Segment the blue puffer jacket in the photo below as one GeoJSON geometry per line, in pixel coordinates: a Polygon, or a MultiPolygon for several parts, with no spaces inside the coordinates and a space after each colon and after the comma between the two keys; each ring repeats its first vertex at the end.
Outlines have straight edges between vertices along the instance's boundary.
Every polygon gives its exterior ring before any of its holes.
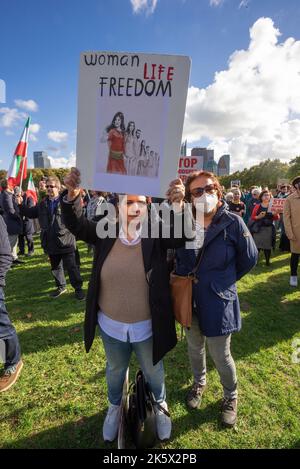
{"type": "MultiPolygon", "coordinates": [[[[218,210],[205,236],[202,258],[196,275],[199,283],[193,283],[193,297],[201,331],[206,337],[212,337],[225,335],[241,330],[241,324],[240,309],[236,286],[236,281],[240,279],[253,268],[257,261],[258,252],[252,237],[241,217],[227,210],[226,205],[222,205],[218,210]]],[[[194,249],[179,248],[176,252],[176,274],[181,275],[187,275],[196,266],[196,257],[194,249]]]]}

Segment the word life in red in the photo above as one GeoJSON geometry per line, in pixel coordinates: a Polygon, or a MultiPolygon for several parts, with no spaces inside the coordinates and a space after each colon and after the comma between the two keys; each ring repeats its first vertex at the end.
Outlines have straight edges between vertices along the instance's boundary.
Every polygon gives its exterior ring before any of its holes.
{"type": "Polygon", "coordinates": [[[166,67],[160,64],[161,65],[153,64],[149,64],[145,63],[144,66],[144,79],[150,80],[154,80],[156,79],[161,80],[162,77],[167,79],[168,81],[172,81],[174,73],[174,67],[170,66],[166,67]]]}

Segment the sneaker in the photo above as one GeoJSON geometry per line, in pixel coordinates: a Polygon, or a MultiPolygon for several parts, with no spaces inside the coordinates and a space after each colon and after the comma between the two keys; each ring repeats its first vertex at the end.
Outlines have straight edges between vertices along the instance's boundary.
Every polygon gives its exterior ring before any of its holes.
{"type": "Polygon", "coordinates": [[[29,251],[26,256],[29,257],[33,256],[34,255],[34,251],[29,251]]]}
{"type": "Polygon", "coordinates": [[[82,289],[79,289],[75,291],[75,298],[80,301],[85,300],[85,295],[82,289]]]}
{"type": "Polygon", "coordinates": [[[221,421],[224,426],[228,427],[232,427],[236,424],[237,418],[237,399],[234,399],[224,398],[222,402],[221,415],[221,421]]]}
{"type": "Polygon", "coordinates": [[[299,286],[298,285],[298,280],[297,276],[290,276],[290,286],[295,287],[299,286]]]}
{"type": "Polygon", "coordinates": [[[12,387],[14,385],[18,378],[23,367],[23,363],[21,359],[16,365],[8,367],[0,378],[0,392],[2,392],[6,391],[12,387]]]}
{"type": "Polygon", "coordinates": [[[160,441],[165,441],[169,439],[171,435],[172,425],[170,415],[168,412],[168,408],[167,404],[164,400],[163,402],[159,404],[159,407],[156,403],[156,426],[157,436],[160,441]],[[161,406],[166,412],[166,413],[160,408],[161,406]]]}
{"type": "Polygon", "coordinates": [[[186,402],[188,407],[192,409],[195,409],[200,407],[202,399],[202,396],[206,386],[195,382],[189,391],[186,397],[186,402]]]}
{"type": "Polygon", "coordinates": [[[103,440],[106,442],[113,442],[117,436],[120,420],[121,413],[120,410],[120,404],[119,406],[111,404],[110,404],[103,426],[103,440]]]}
{"type": "Polygon", "coordinates": [[[62,294],[66,292],[67,292],[67,291],[66,287],[62,287],[58,288],[52,292],[50,293],[50,297],[55,298],[59,297],[62,294]]]}

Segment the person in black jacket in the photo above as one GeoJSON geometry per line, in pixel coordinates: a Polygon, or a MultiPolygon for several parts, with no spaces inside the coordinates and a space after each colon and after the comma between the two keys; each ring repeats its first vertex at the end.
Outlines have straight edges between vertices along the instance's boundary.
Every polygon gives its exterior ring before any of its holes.
{"type": "Polygon", "coordinates": [[[4,370],[0,378],[0,392],[3,392],[11,388],[18,378],[20,374],[23,364],[21,357],[20,347],[18,338],[15,329],[12,324],[8,315],[5,305],[5,300],[4,291],[6,274],[10,267],[12,260],[11,249],[6,226],[1,215],[0,218],[0,362],[3,358],[4,366],[4,370]]]}
{"type": "Polygon", "coordinates": [[[68,230],[62,218],[61,207],[59,195],[61,185],[58,177],[48,177],[46,182],[47,196],[39,203],[35,206],[30,208],[23,205],[23,198],[19,196],[18,201],[22,215],[31,219],[38,218],[41,229],[41,243],[45,253],[48,254],[50,260],[52,273],[56,283],[57,289],[50,294],[51,297],[56,298],[66,291],[66,281],[64,273],[64,267],[68,272],[71,284],[75,290],[75,296],[79,301],[85,298],[82,288],[82,281],[79,269],[76,264],[75,255],[76,243],[75,238],[72,233],[68,230]]]}
{"type": "Polygon", "coordinates": [[[23,229],[22,224],[22,220],[20,214],[19,209],[14,193],[13,188],[10,183],[6,180],[2,180],[1,185],[3,190],[1,197],[1,201],[3,212],[3,217],[7,227],[7,230],[11,247],[11,251],[13,259],[13,264],[23,264],[23,261],[19,260],[17,253],[18,237],[23,229]]]}
{"type": "MultiPolygon", "coordinates": [[[[169,439],[171,432],[171,421],[168,415],[162,359],[176,344],[177,340],[169,283],[169,276],[167,260],[167,249],[183,246],[187,238],[183,234],[179,237],[175,236],[174,225],[183,223],[182,203],[184,196],[184,186],[180,180],[173,181],[168,192],[168,197],[171,202],[178,201],[180,212],[174,214],[170,224],[170,237],[144,237],[141,233],[143,225],[147,220],[147,200],[146,196],[129,195],[119,199],[119,221],[110,221],[106,216],[97,224],[88,220],[83,216],[79,190],[80,172],[74,168],[64,181],[69,192],[62,195],[62,210],[66,226],[77,238],[94,245],[94,259],[87,297],[84,333],[86,351],[88,352],[93,342],[97,325],[99,327],[107,358],[106,377],[108,386],[109,408],[103,427],[103,437],[105,441],[113,441],[117,433],[120,416],[120,405],[124,380],[132,351],[135,352],[157,403],[156,423],[157,435],[160,440],[169,439]],[[113,229],[106,237],[99,234],[101,222],[113,229]],[[130,233],[129,223],[135,223],[136,229],[130,233]]],[[[162,221],[158,218],[150,225],[152,230],[154,224],[161,228],[162,221]]]]}
{"type": "MultiPolygon", "coordinates": [[[[33,234],[35,233],[33,220],[27,217],[23,217],[23,230],[21,234],[19,234],[19,250],[18,255],[25,255],[25,239],[26,239],[28,250],[28,257],[32,256],[34,253],[34,245],[33,234]]],[[[24,191],[22,195],[23,200],[22,205],[26,207],[31,208],[35,206],[33,198],[27,195],[24,191]]],[[[15,189],[15,195],[16,193],[16,187],[15,189]]]]}

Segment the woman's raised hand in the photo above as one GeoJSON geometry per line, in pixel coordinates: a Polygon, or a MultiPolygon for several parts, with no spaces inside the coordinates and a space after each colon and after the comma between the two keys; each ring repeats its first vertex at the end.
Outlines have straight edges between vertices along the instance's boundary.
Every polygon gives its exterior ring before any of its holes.
{"type": "Polygon", "coordinates": [[[68,191],[68,195],[67,197],[69,201],[73,200],[79,195],[81,191],[80,186],[81,181],[80,176],[80,172],[77,168],[73,167],[72,167],[70,172],[66,175],[64,179],[64,183],[68,191]]]}
{"type": "Polygon", "coordinates": [[[185,195],[185,187],[181,179],[179,178],[172,181],[171,182],[167,191],[166,196],[171,204],[175,203],[179,203],[182,206],[183,202],[185,195]]]}

